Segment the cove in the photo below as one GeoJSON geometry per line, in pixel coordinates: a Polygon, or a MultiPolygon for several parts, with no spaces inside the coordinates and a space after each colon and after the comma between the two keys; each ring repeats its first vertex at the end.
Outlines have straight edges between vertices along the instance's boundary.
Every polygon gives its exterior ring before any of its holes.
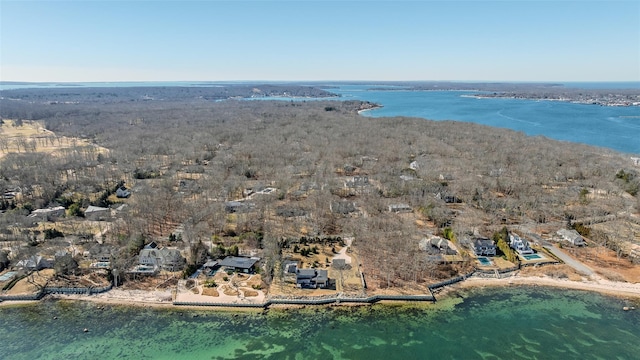
{"type": "Polygon", "coordinates": [[[533,136],[539,135],[558,140],[582,143],[632,154],[640,154],[640,106],[622,107],[589,105],[555,101],[543,101],[503,98],[475,98],[476,91],[423,91],[388,89],[372,90],[370,86],[358,85],[343,85],[326,90],[341,95],[342,100],[360,100],[374,102],[384,107],[361,113],[366,117],[392,117],[397,116],[416,117],[439,121],[452,120],[477,123],[490,126],[512,129],[533,136]]]}

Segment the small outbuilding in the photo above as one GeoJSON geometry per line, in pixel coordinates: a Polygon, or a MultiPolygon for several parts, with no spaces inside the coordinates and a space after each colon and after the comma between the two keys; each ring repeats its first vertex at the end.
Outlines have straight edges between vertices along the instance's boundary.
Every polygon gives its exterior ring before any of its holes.
{"type": "Polygon", "coordinates": [[[126,187],[122,186],[116,190],[116,197],[121,198],[126,198],[130,197],[131,193],[126,187]]]}

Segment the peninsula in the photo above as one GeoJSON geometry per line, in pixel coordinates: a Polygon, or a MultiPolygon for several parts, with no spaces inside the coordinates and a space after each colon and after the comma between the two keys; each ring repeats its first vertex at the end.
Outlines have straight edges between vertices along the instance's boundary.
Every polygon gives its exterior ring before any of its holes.
{"type": "Polygon", "coordinates": [[[242,85],[207,87],[60,88],[0,91],[0,287],[2,300],[36,299],[50,295],[133,303],[257,307],[287,304],[369,303],[388,300],[433,300],[443,286],[534,284],[586,289],[631,297],[639,295],[640,173],[636,159],[616,152],[580,144],[561,142],[476,124],[408,118],[366,118],[357,113],[378,106],[364,101],[336,101],[330,91],[303,85],[242,85]],[[285,101],[246,101],[256,97],[286,97],[285,101]]]}
{"type": "Polygon", "coordinates": [[[519,83],[515,82],[501,83],[455,82],[395,82],[387,84],[383,87],[376,85],[371,90],[377,90],[381,89],[402,91],[413,90],[436,91],[469,91],[471,96],[479,98],[507,98],[533,100],[558,101],[592,105],[611,106],[640,106],[640,88],[617,88],[609,89],[603,88],[593,89],[567,86],[559,83],[519,83]]]}

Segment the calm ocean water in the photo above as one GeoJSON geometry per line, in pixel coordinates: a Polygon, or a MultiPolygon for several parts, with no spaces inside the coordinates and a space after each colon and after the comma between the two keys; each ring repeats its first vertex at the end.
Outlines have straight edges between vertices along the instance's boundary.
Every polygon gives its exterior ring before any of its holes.
{"type": "MultiPolygon", "coordinates": [[[[554,139],[581,143],[608,148],[627,153],[640,154],[640,107],[612,107],[566,103],[562,102],[513,99],[479,99],[468,96],[477,92],[451,91],[413,91],[391,90],[368,90],[376,85],[342,85],[327,90],[340,94],[344,100],[353,99],[364,100],[382,104],[383,108],[363,113],[370,117],[401,116],[418,117],[434,120],[454,120],[471,122],[521,131],[529,135],[541,135],[554,139]]],[[[0,84],[0,90],[7,89],[26,88],[91,87],[181,86],[218,86],[236,83],[231,82],[97,82],[95,83],[61,83],[0,84]]],[[[602,89],[640,89],[640,82],[575,82],[563,84],[569,88],[602,89]]],[[[292,100],[288,98],[276,98],[276,100],[292,100]]]]}
{"type": "Polygon", "coordinates": [[[640,352],[640,311],[622,311],[622,307],[631,303],[591,293],[540,288],[519,287],[487,290],[475,290],[428,305],[381,305],[360,307],[312,308],[297,310],[270,310],[266,313],[233,313],[176,309],[155,309],[108,306],[100,310],[96,304],[79,302],[52,302],[9,308],[0,308],[0,359],[333,359],[637,359],[640,352]]]}
{"type": "MultiPolygon", "coordinates": [[[[364,112],[363,115],[373,117],[389,117],[398,116],[419,117],[432,120],[454,120],[470,122],[520,131],[528,135],[541,135],[552,139],[583,143],[608,148],[627,153],[640,154],[640,107],[614,107],[578,104],[554,101],[538,101],[517,99],[491,98],[478,99],[469,96],[478,92],[452,91],[413,91],[391,90],[368,90],[367,86],[353,85],[329,90],[341,94],[344,99],[365,100],[384,105],[380,109],[364,112]]],[[[597,83],[584,83],[592,88],[596,88],[597,83]]]]}

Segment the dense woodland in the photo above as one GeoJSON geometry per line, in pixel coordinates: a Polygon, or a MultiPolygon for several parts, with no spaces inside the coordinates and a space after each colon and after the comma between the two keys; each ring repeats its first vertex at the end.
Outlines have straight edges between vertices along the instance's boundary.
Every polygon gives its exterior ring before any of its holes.
{"type": "MultiPolygon", "coordinates": [[[[356,101],[255,101],[226,99],[260,94],[310,96],[328,96],[321,90],[299,87],[288,89],[258,86],[237,88],[160,88],[60,89],[1,91],[0,114],[4,119],[37,120],[58,136],[71,136],[90,140],[101,147],[76,147],[55,154],[41,153],[27,143],[0,159],[0,190],[20,186],[25,196],[0,215],[0,228],[6,229],[33,209],[56,205],[83,207],[106,204],[101,196],[123,182],[133,190],[127,209],[105,236],[107,241],[132,256],[143,241],[171,236],[177,226],[183,227],[182,240],[192,255],[190,262],[202,261],[212,249],[202,245],[210,242],[247,249],[258,249],[266,261],[268,273],[277,268],[281,248],[299,236],[352,236],[367,270],[379,269],[402,281],[421,281],[429,277],[432,266],[417,249],[418,241],[428,233],[451,229],[458,239],[480,235],[489,236],[505,224],[565,226],[568,220],[640,211],[639,170],[627,156],[607,150],[468,123],[404,118],[364,118],[356,112],[373,105],[356,101]],[[267,187],[276,188],[273,193],[251,195],[251,208],[230,218],[224,202],[239,199],[267,187]],[[392,204],[408,204],[417,216],[398,215],[387,211],[392,204]],[[359,184],[352,176],[361,176],[359,184]],[[415,219],[431,223],[433,228],[415,219]]],[[[55,135],[37,140],[56,143],[55,135]]],[[[23,236],[5,231],[5,236],[23,236]]],[[[0,141],[0,150],[9,145],[0,141]]]]}

